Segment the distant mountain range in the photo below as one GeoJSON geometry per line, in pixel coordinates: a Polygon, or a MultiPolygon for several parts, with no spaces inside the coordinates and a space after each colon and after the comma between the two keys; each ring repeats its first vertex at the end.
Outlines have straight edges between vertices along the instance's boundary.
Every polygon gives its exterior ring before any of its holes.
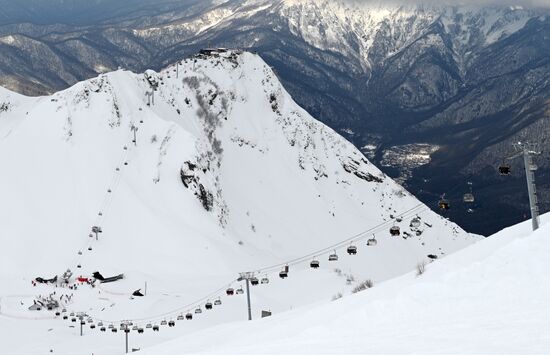
{"type": "Polygon", "coordinates": [[[232,0],[172,2],[130,1],[114,5],[99,1],[82,10],[82,4],[75,2],[28,2],[9,6],[0,21],[0,84],[19,92],[36,95],[53,92],[100,73],[122,67],[137,71],[162,68],[205,47],[214,46],[242,48],[256,51],[273,67],[295,100],[313,115],[346,136],[380,167],[398,179],[422,200],[434,207],[441,194],[446,193],[453,207],[446,215],[471,231],[487,234],[525,218],[528,212],[525,184],[522,178],[521,161],[511,161],[513,175],[505,179],[497,175],[496,166],[513,153],[512,143],[519,140],[537,141],[544,154],[538,158],[539,195],[543,210],[549,210],[550,178],[548,174],[550,123],[550,10],[515,7],[448,7],[433,5],[385,5],[352,1],[292,0],[232,0]],[[470,181],[477,202],[470,205],[462,203],[462,195],[470,189],[470,181]]]}

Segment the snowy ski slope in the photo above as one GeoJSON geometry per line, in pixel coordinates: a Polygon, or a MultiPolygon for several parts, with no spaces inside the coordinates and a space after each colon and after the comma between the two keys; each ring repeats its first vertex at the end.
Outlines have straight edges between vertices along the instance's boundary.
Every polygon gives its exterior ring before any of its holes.
{"type": "Polygon", "coordinates": [[[550,294],[550,281],[546,275],[550,265],[550,245],[547,240],[550,229],[550,215],[544,215],[542,228],[533,234],[530,221],[506,229],[483,241],[427,266],[425,273],[419,277],[412,273],[386,282],[366,291],[332,302],[299,309],[274,318],[248,323],[228,324],[190,335],[147,350],[143,354],[167,355],[180,354],[183,348],[187,354],[396,354],[547,354],[550,347],[550,311],[547,305],[550,294]]]}
{"type": "Polygon", "coordinates": [[[240,271],[255,271],[259,278],[268,278],[271,283],[252,288],[253,316],[258,317],[261,309],[279,312],[349,293],[359,282],[370,278],[376,283],[406,273],[431,254],[442,258],[480,239],[434,213],[368,162],[356,148],[297,106],[278,81],[271,69],[255,54],[230,51],[219,55],[191,57],[158,73],[136,74],[122,70],[100,76],[48,97],[27,98],[0,88],[0,245],[0,332],[18,335],[0,342],[0,352],[14,354],[41,354],[54,347],[57,354],[119,354],[124,336],[88,330],[82,339],[73,323],[57,319],[52,312],[30,312],[26,310],[38,294],[63,293],[74,295],[66,306],[67,311],[86,311],[96,323],[101,320],[108,324],[132,319],[141,326],[170,319],[220,297],[224,304],[184,325],[132,337],[135,347],[145,347],[219,323],[247,319],[244,296],[224,297],[226,287],[242,287],[235,281],[240,271]],[[33,278],[60,275],[69,267],[77,277],[99,271],[106,275],[125,273],[124,281],[95,288],[83,285],[77,291],[30,284],[33,278]],[[291,268],[289,278],[283,281],[276,276],[287,262],[291,268]],[[88,236],[93,225],[103,227],[98,241],[88,236]],[[146,286],[147,297],[131,299],[132,291],[146,286]],[[395,225],[401,228],[400,237],[390,237],[389,228],[395,225]],[[316,257],[321,263],[320,270],[311,270],[308,263],[316,257]],[[348,256],[345,249],[352,244],[358,247],[358,255],[348,256]],[[328,255],[337,252],[340,261],[328,263],[328,255]],[[417,228],[409,227],[415,216],[422,220],[417,228]],[[374,233],[378,245],[365,246],[374,233]],[[22,334],[34,341],[21,342],[22,334]],[[148,104],[154,86],[154,103],[148,104]]]}

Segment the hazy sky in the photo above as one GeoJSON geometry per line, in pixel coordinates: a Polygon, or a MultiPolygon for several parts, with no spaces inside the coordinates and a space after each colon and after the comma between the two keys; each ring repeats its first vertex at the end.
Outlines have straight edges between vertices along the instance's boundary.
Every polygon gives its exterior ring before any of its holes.
{"type": "Polygon", "coordinates": [[[386,0],[388,1],[380,0],[354,0],[357,2],[368,2],[380,4],[389,3],[407,4],[416,3],[427,3],[447,5],[498,5],[513,6],[536,7],[550,7],[550,0],[386,0]]]}

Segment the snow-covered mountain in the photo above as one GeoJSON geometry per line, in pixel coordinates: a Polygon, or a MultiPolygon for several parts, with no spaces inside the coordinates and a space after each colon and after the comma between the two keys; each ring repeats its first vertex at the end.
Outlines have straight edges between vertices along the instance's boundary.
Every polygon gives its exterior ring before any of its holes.
{"type": "MultiPolygon", "coordinates": [[[[528,208],[520,164],[513,162],[513,176],[506,183],[497,176],[495,166],[513,152],[512,142],[529,140],[539,142],[542,150],[547,152],[549,86],[550,80],[549,58],[550,14],[548,9],[493,4],[453,6],[431,2],[327,0],[305,0],[127,1],[109,4],[105,1],[81,2],[27,0],[23,2],[4,1],[4,19],[0,13],[0,84],[19,92],[34,94],[52,93],[80,81],[120,67],[140,72],[150,68],[158,70],[205,47],[219,46],[257,51],[275,70],[294,99],[315,117],[347,137],[377,165],[396,178],[419,198],[434,207],[441,194],[446,192],[454,207],[449,214],[469,230],[490,234],[504,226],[522,219],[528,208]],[[473,214],[466,212],[473,207],[460,204],[469,180],[473,182],[478,203],[473,214]],[[507,211],[506,217],[495,215],[494,210],[507,211]]],[[[539,185],[541,193],[549,194],[547,178],[539,185]]],[[[547,168],[547,155],[538,162],[542,172],[547,168]]],[[[550,207],[542,198],[542,211],[550,207]]]]}
{"type": "Polygon", "coordinates": [[[550,248],[547,239],[550,228],[548,215],[545,215],[546,224],[536,233],[531,232],[529,222],[506,229],[479,243],[456,253],[444,260],[428,265],[423,275],[409,274],[360,293],[334,302],[297,310],[269,319],[248,323],[228,324],[190,335],[144,351],[145,355],[178,355],[183,347],[190,354],[301,354],[402,354],[406,353],[425,354],[544,354],[550,346],[550,340],[546,335],[550,330],[550,313],[546,305],[550,292],[550,283],[545,274],[549,267],[550,248]]]}
{"type": "Polygon", "coordinates": [[[13,354],[38,354],[54,347],[57,354],[116,354],[120,338],[86,328],[86,337],[78,339],[73,323],[55,318],[51,312],[28,312],[28,308],[38,294],[74,294],[64,306],[70,311],[86,311],[96,321],[134,320],[140,326],[173,318],[221,297],[223,305],[184,325],[133,338],[135,346],[146,346],[214,324],[246,318],[245,300],[242,296],[224,297],[227,287],[240,288],[244,284],[235,281],[240,271],[253,271],[258,279],[268,278],[270,283],[252,288],[253,316],[258,317],[261,309],[277,312],[348,293],[363,280],[372,279],[375,283],[409,272],[420,262],[445,256],[479,240],[430,210],[369,162],[354,146],[298,106],[282,86],[271,68],[258,56],[247,52],[230,51],[190,57],[161,71],[138,74],[122,70],[105,74],[50,96],[31,98],[0,89],[0,226],[0,283],[0,333],[27,334],[35,341],[23,342],[16,336],[1,342],[2,352],[13,354]],[[90,276],[95,270],[107,275],[124,273],[124,280],[95,288],[83,285],[77,290],[30,284],[33,278],[60,275],[69,267],[75,275],[90,276]],[[131,299],[132,291],[147,287],[147,297],[131,299]],[[89,236],[92,226],[100,226],[103,230],[98,239],[89,236]],[[288,279],[279,279],[278,274],[286,264],[290,267],[288,279]],[[347,256],[347,247],[357,246],[358,255],[347,256]],[[309,269],[311,260],[321,261],[319,270],[309,269]],[[390,227],[400,227],[400,236],[390,236],[390,227]],[[327,261],[334,252],[339,256],[339,261],[327,261]],[[367,240],[376,238],[376,245],[367,246],[367,240]]]}

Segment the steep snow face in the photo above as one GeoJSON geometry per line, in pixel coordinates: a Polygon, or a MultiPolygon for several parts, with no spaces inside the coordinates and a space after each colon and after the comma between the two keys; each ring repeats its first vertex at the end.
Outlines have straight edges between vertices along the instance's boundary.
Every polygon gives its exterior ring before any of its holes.
{"type": "Polygon", "coordinates": [[[546,272],[550,266],[550,249],[547,239],[550,228],[550,215],[542,217],[546,223],[535,233],[530,232],[530,222],[509,228],[477,244],[440,261],[427,265],[424,275],[409,274],[382,284],[361,293],[331,303],[293,311],[280,316],[251,323],[230,324],[194,334],[160,346],[145,350],[144,354],[167,355],[178,354],[183,347],[188,354],[361,354],[369,353],[384,354],[414,353],[419,354],[443,353],[448,354],[544,354],[550,346],[550,339],[546,335],[550,330],[550,312],[546,306],[550,291],[550,284],[546,272]]]}
{"type": "MultiPolygon", "coordinates": [[[[1,242],[0,277],[2,283],[0,329],[10,327],[16,332],[25,330],[35,335],[38,343],[26,344],[13,340],[1,345],[9,353],[39,354],[52,344],[71,353],[76,340],[85,354],[96,349],[101,332],[82,340],[70,338],[75,330],[43,313],[39,317],[26,311],[36,293],[47,294],[57,290],[46,286],[32,287],[29,281],[36,276],[50,277],[69,268],[77,275],[89,276],[94,271],[125,274],[124,281],[94,289],[82,285],[66,307],[105,320],[140,319],[143,323],[176,316],[203,304],[205,295],[212,300],[223,296],[225,288],[243,286],[235,280],[239,271],[255,271],[258,278],[271,278],[271,282],[253,290],[254,316],[263,308],[278,312],[348,292],[366,278],[380,281],[411,271],[418,262],[457,251],[479,239],[429,210],[365,159],[363,155],[348,142],[296,105],[268,66],[257,55],[230,51],[187,59],[158,73],[134,74],[123,70],[103,75],[46,98],[27,98],[2,90],[0,98],[0,138],[0,194],[1,242]],[[130,293],[147,283],[148,294],[144,299],[129,300],[130,293]],[[277,274],[287,262],[291,268],[289,280],[279,280],[277,274]],[[358,247],[358,256],[343,256],[350,243],[358,247]],[[310,271],[309,262],[314,258],[321,261],[321,270],[310,271]],[[98,239],[88,236],[93,225],[103,228],[98,239]],[[390,237],[389,228],[400,226],[400,236],[390,237]],[[328,253],[341,256],[338,262],[328,262],[328,253]],[[367,247],[366,240],[374,236],[378,245],[367,247]],[[39,323],[21,318],[44,318],[39,323]]],[[[142,347],[196,329],[246,316],[242,297],[223,300],[225,306],[182,329],[174,329],[159,339],[150,333],[139,340],[142,347]]],[[[101,340],[106,353],[116,353],[115,340],[101,340]]]]}

